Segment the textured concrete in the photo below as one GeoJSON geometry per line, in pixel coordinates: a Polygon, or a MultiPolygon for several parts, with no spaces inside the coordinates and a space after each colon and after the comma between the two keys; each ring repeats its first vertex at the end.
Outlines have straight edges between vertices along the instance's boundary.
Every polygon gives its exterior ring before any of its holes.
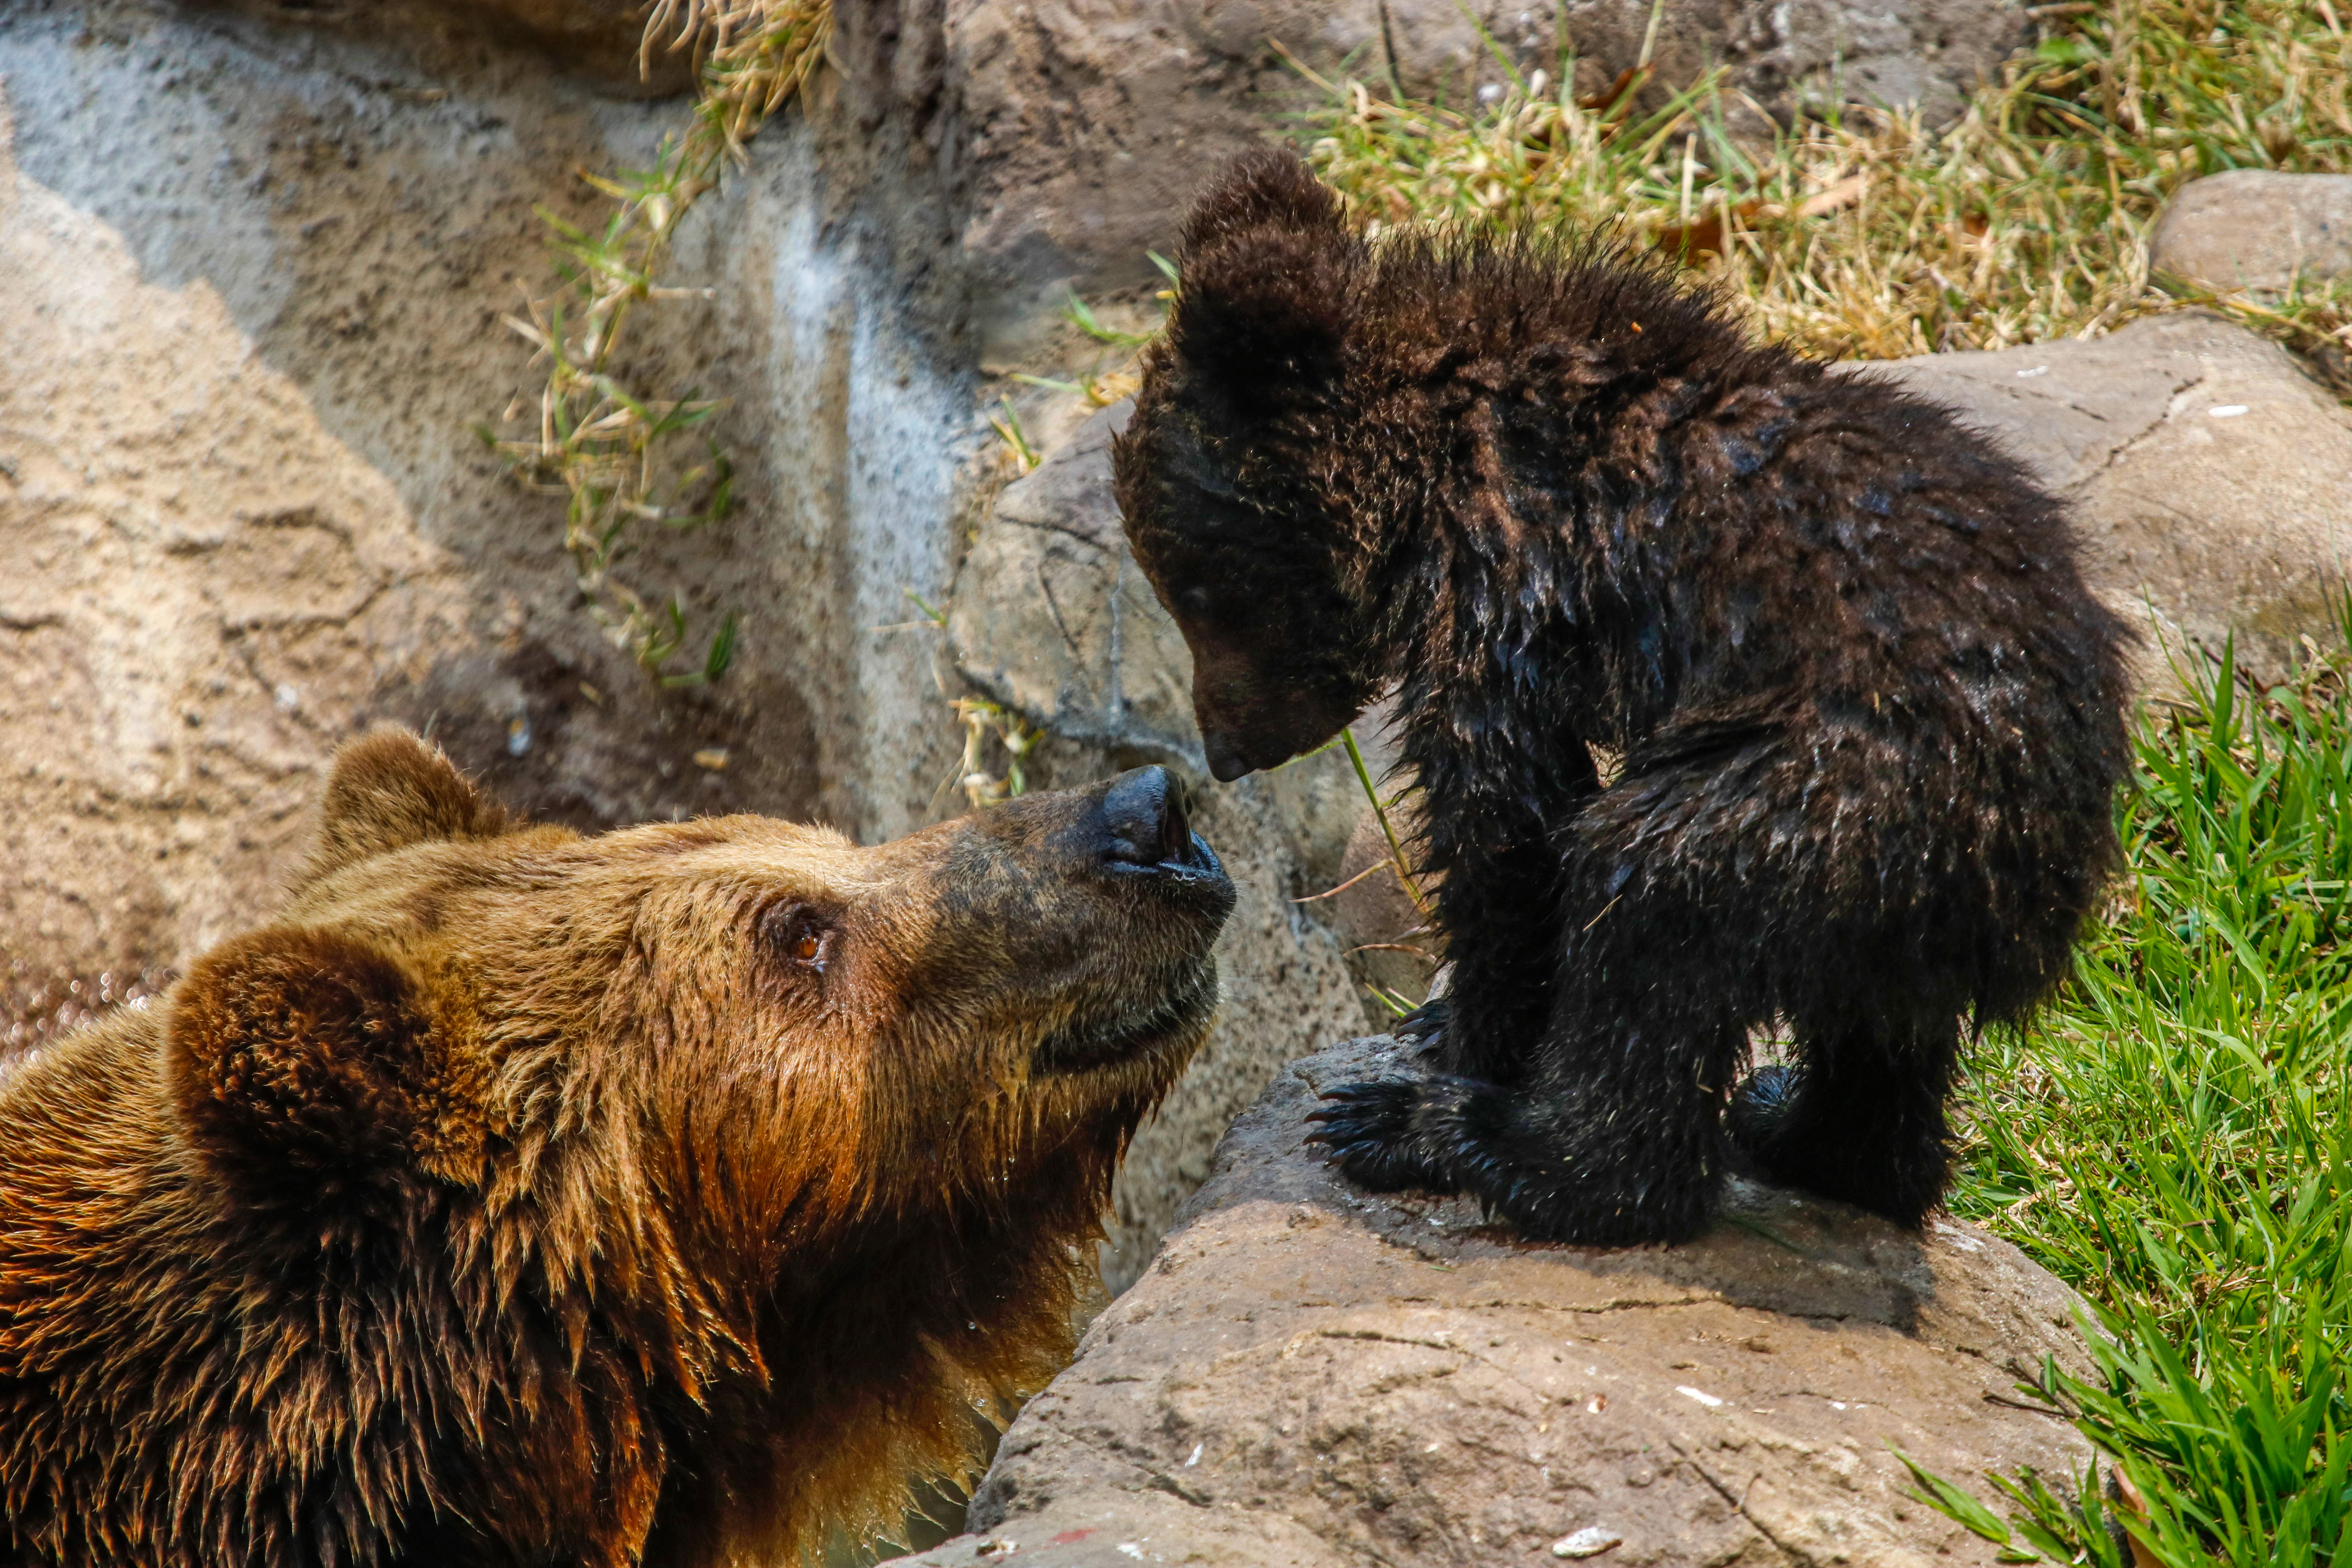
{"type": "Polygon", "coordinates": [[[501,321],[551,277],[541,204],[576,220],[602,211],[578,171],[646,166],[687,114],[684,101],[634,102],[476,29],[361,26],[364,7],[185,6],[120,3],[0,7],[0,55],[25,173],[121,237],[148,284],[213,289],[259,362],[292,383],[325,430],[388,478],[425,540],[448,552],[466,586],[468,644],[379,699],[381,710],[422,724],[518,805],[583,827],[719,809],[822,815],[857,833],[887,837],[922,818],[955,748],[924,634],[875,629],[909,619],[904,590],[935,596],[946,587],[976,429],[970,372],[936,325],[940,309],[895,266],[888,237],[846,195],[826,206],[820,188],[856,183],[819,158],[822,124],[784,115],[680,235],[672,281],[716,292],[639,308],[623,372],[635,385],[727,399],[709,431],[738,464],[736,516],[723,526],[687,535],[656,531],[624,572],[656,596],[677,591],[703,637],[731,609],[743,618],[738,668],[711,691],[663,691],[640,674],[583,615],[562,542],[562,499],[523,491],[471,432],[538,386],[529,348],[501,321]],[[724,749],[723,773],[696,767],[694,752],[724,749]]]}
{"type": "MultiPolygon", "coordinates": [[[[89,976],[91,993],[151,965],[173,966],[238,931],[304,851],[303,817],[320,763],[383,688],[464,645],[465,596],[449,556],[422,537],[394,486],[325,429],[296,385],[251,354],[218,293],[201,280],[177,289],[144,283],[121,236],[16,169],[5,100],[0,102],[0,358],[10,369],[0,384],[0,758],[11,807],[0,827],[0,951],[12,993],[62,972],[89,976]]],[[[26,1020],[0,1018],[0,1054],[23,1044],[26,1020]]]]}

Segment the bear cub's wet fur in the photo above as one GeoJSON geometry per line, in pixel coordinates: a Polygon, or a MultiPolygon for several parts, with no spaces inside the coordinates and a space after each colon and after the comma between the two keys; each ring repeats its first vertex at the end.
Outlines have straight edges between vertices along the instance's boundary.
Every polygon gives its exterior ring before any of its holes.
{"type": "Polygon", "coordinates": [[[2084,587],[2062,505],[1983,437],[1879,375],[1838,374],[1746,337],[1709,296],[1607,243],[1415,234],[1369,240],[1296,156],[1268,150],[1227,170],[1188,221],[1179,297],[1117,454],[1118,496],[1135,552],[1195,654],[1195,706],[1213,772],[1230,780],[1322,742],[1392,685],[1402,754],[1423,791],[1424,855],[1453,974],[1446,999],[1414,1020],[1434,1071],[1336,1093],[1318,1133],[1360,1185],[1468,1193],[1533,1237],[1611,1246],[1687,1237],[1706,1221],[1735,1141],[1769,1176],[1916,1226],[1941,1197],[1949,1157],[1946,1111],[1961,1027],[2019,1017],[2053,985],[2116,854],[2110,795],[2125,767],[2123,627],[2084,587]],[[1794,1058],[1737,1081],[1754,1029],[1785,1029],[1794,1058]]]}

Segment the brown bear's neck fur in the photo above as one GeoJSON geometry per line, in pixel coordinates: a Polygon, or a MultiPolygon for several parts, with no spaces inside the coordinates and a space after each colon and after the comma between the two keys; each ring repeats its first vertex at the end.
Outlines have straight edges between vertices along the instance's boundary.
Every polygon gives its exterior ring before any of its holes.
{"type": "MultiPolygon", "coordinates": [[[[551,1205],[536,1191],[511,1192],[495,1215],[480,1188],[416,1183],[365,1218],[258,1231],[192,1160],[157,1072],[162,1010],[119,1014],[54,1046],[0,1085],[0,1423],[13,1436],[0,1461],[0,1516],[39,1560],[252,1564],[504,1562],[511,1543],[530,1542],[535,1561],[694,1563],[752,1544],[788,1558],[806,1546],[819,1504],[859,1525],[887,1526],[899,1475],[958,1469],[972,1441],[969,1402],[1036,1386],[1066,1355],[1074,1316],[1067,1238],[1092,1231],[1117,1147],[1065,1149],[1034,1186],[1062,1196],[1045,1213],[1005,1206],[866,1226],[834,1247],[798,1250],[790,1287],[715,1289],[666,1242],[640,1237],[628,1254],[604,1241],[578,1253],[551,1245],[551,1205]],[[717,1434],[757,1430],[760,1443],[730,1448],[717,1434]]],[[[541,1181],[559,1191],[582,1176],[543,1148],[541,1181]]]]}

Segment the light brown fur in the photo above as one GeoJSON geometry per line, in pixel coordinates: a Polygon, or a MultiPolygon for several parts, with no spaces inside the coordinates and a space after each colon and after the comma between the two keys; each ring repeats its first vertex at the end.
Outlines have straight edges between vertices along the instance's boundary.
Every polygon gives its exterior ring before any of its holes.
{"type": "Polygon", "coordinates": [[[824,830],[747,816],[640,827],[586,840],[557,827],[515,827],[413,736],[383,731],[345,750],[327,795],[320,849],[274,921],[207,954],[155,1007],[116,1014],[44,1052],[0,1085],[0,1564],[671,1564],[791,1561],[829,1529],[895,1522],[906,1475],[958,1472],[971,1462],[972,1407],[1035,1388],[1066,1355],[1082,1264],[1122,1143],[1199,1043],[1215,994],[1208,945],[1231,900],[1225,883],[1174,894],[1085,869],[1102,792],[1035,798],[868,849],[824,830]]]}

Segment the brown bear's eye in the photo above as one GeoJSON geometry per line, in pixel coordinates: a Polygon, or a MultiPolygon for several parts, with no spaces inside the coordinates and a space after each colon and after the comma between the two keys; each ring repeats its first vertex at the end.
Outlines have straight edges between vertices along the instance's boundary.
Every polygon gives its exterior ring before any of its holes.
{"type": "Polygon", "coordinates": [[[801,904],[784,904],[769,910],[761,921],[774,950],[793,963],[824,971],[828,954],[829,922],[821,911],[801,904]]]}

